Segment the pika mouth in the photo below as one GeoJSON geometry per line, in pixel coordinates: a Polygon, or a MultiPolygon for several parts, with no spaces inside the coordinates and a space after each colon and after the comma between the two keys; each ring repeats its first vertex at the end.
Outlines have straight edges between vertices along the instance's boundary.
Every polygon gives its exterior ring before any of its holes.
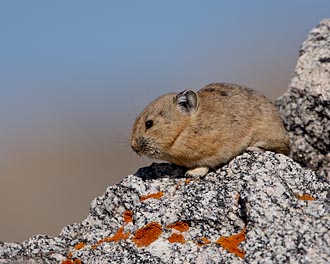
{"type": "Polygon", "coordinates": [[[131,146],[132,150],[138,154],[140,156],[146,156],[150,158],[154,158],[154,156],[158,153],[156,149],[155,149],[150,146],[150,142],[146,139],[142,137],[138,137],[140,138],[134,139],[131,142],[131,146]]]}
{"type": "Polygon", "coordinates": [[[131,143],[131,148],[134,152],[140,156],[141,156],[140,152],[137,146],[132,144],[131,143]]]}

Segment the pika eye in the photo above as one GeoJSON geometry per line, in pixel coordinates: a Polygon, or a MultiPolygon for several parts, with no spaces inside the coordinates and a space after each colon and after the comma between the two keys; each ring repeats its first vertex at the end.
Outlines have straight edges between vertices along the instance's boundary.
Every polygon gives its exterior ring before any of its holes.
{"type": "Polygon", "coordinates": [[[152,127],[153,125],[153,120],[147,120],[145,123],[145,128],[148,129],[152,127]]]}

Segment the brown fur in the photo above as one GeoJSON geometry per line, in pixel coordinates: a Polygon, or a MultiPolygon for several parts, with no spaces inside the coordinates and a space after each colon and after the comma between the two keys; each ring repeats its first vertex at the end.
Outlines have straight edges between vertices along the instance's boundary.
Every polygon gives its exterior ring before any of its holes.
{"type": "Polygon", "coordinates": [[[231,84],[216,83],[208,85],[196,93],[190,90],[192,96],[197,94],[195,103],[196,107],[189,108],[192,112],[185,112],[180,107],[177,100],[178,95],[173,93],[161,96],[147,106],[137,118],[133,127],[131,139],[131,145],[134,151],[141,155],[145,155],[151,158],[165,160],[192,169],[200,167],[213,168],[227,162],[248,148],[255,148],[274,151],[288,155],[290,150],[288,136],[283,126],[282,121],[274,105],[264,96],[249,88],[231,84]],[[152,120],[153,124],[151,128],[146,128],[146,120],[152,120]]]}

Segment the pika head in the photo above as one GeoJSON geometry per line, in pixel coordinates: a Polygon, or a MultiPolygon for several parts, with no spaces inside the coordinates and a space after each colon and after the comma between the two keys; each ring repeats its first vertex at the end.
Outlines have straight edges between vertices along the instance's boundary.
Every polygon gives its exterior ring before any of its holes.
{"type": "MultiPolygon", "coordinates": [[[[131,139],[131,148],[139,155],[144,155],[153,159],[160,159],[173,162],[176,158],[171,155],[171,148],[180,134],[189,124],[193,115],[195,114],[198,109],[198,94],[191,90],[186,90],[178,94],[172,93],[161,96],[147,106],[137,118],[134,124],[131,139]]],[[[174,163],[181,163],[178,161],[174,163]]]]}

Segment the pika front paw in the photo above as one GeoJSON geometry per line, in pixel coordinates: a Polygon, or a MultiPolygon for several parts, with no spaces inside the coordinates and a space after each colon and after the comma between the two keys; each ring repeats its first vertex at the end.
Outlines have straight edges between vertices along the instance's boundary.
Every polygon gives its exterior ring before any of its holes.
{"type": "Polygon", "coordinates": [[[202,177],[206,175],[208,173],[209,169],[208,167],[199,167],[192,169],[188,170],[185,174],[186,177],[191,178],[195,178],[202,177]]]}

